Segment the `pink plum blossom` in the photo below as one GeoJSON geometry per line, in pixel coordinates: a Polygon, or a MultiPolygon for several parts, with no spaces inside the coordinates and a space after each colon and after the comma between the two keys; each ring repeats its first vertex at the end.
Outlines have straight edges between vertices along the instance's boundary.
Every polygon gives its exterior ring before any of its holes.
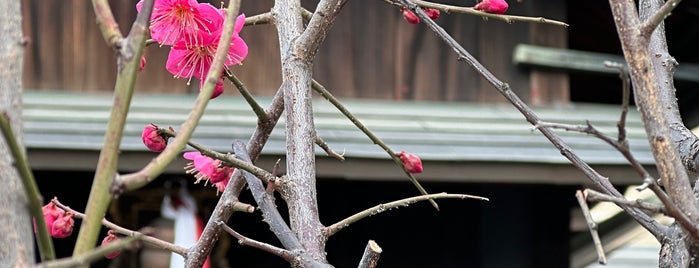
{"type": "MultiPolygon", "coordinates": [[[[179,41],[181,41],[188,45],[200,45],[203,40],[219,33],[223,21],[223,17],[217,8],[207,3],[199,3],[195,0],[155,0],[153,11],[151,18],[150,30],[151,38],[163,45],[173,45],[179,41]]],[[[142,0],[137,3],[136,8],[140,12],[144,1],[142,0]]]]}
{"type": "MultiPolygon", "coordinates": [[[[209,36],[204,36],[201,43],[194,45],[188,45],[184,41],[180,41],[174,44],[169,54],[166,65],[166,69],[176,77],[189,78],[195,77],[199,79],[203,82],[212,64],[215,52],[217,50],[219,41],[221,37],[221,31],[217,31],[217,34],[209,36]]],[[[239,33],[242,29],[245,19],[244,14],[237,17],[235,24],[235,29],[231,44],[224,63],[224,72],[228,72],[228,67],[237,64],[241,64],[248,54],[248,49],[247,45],[242,38],[240,38],[239,33]]],[[[217,84],[212,98],[214,98],[223,92],[223,80],[221,79],[217,84]]]]}
{"type": "Polygon", "coordinates": [[[184,154],[184,158],[193,161],[185,166],[186,172],[195,176],[197,183],[203,180],[208,180],[222,192],[235,169],[233,167],[223,166],[220,160],[216,160],[204,155],[199,152],[188,152],[184,154]]]}
{"type": "Polygon", "coordinates": [[[474,6],[475,11],[476,10],[480,10],[487,13],[502,14],[503,14],[507,11],[508,7],[508,3],[504,0],[484,0],[474,6]]]}

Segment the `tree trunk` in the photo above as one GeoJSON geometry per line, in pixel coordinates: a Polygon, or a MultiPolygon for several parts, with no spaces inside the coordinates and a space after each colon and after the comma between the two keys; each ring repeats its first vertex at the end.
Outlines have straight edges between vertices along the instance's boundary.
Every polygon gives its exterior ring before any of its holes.
{"type": "MultiPolygon", "coordinates": [[[[15,266],[22,267],[34,263],[34,249],[31,217],[28,208],[28,202],[12,158],[10,154],[5,140],[0,138],[0,191],[0,246],[0,266],[5,267],[15,266]]],[[[20,1],[12,0],[0,0],[0,58],[0,107],[0,112],[7,114],[15,135],[19,140],[21,146],[22,121],[21,110],[23,47],[24,40],[21,28],[21,16],[20,1]]]]}

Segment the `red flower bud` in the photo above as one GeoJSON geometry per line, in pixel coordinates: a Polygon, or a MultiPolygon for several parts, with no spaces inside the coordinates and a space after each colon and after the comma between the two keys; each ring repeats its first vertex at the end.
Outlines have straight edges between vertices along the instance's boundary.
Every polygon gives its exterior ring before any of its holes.
{"type": "Polygon", "coordinates": [[[427,15],[430,19],[435,20],[439,18],[440,16],[440,11],[436,9],[430,8],[423,8],[423,10],[427,15]]]}
{"type": "MultiPolygon", "coordinates": [[[[50,202],[42,208],[44,220],[45,220],[48,230],[51,231],[51,228],[54,222],[66,212],[62,209],[56,206],[54,202],[50,202]]],[[[35,226],[35,233],[36,231],[36,224],[35,226]]]]}
{"type": "Polygon", "coordinates": [[[410,173],[421,173],[423,170],[422,162],[420,158],[416,155],[406,153],[405,151],[401,151],[398,155],[405,169],[410,173]]]}
{"type": "MultiPolygon", "coordinates": [[[[119,240],[119,238],[113,230],[109,230],[107,235],[102,241],[101,246],[104,246],[112,242],[119,240]]],[[[112,259],[116,257],[120,254],[121,250],[118,250],[111,252],[104,255],[107,259],[112,259]]]]}
{"type": "Polygon", "coordinates": [[[411,10],[403,8],[405,9],[402,9],[403,18],[407,21],[412,24],[418,24],[420,21],[416,14],[414,14],[411,10]]]}
{"type": "Polygon", "coordinates": [[[508,3],[504,0],[483,0],[475,6],[474,7],[475,10],[480,10],[487,13],[502,14],[506,12],[508,8],[508,3]]]}
{"type": "Polygon", "coordinates": [[[146,65],[146,59],[145,54],[141,57],[138,69],[139,72],[144,70],[144,69],[146,65]]]}
{"type": "Polygon", "coordinates": [[[148,124],[143,130],[142,135],[142,140],[146,147],[150,150],[154,152],[162,152],[167,145],[167,136],[159,134],[158,127],[152,124],[148,124]]]}
{"type": "Polygon", "coordinates": [[[55,220],[52,225],[50,233],[52,237],[57,238],[64,238],[69,236],[72,234],[74,223],[73,217],[73,212],[68,212],[64,213],[64,215],[55,220]]]}

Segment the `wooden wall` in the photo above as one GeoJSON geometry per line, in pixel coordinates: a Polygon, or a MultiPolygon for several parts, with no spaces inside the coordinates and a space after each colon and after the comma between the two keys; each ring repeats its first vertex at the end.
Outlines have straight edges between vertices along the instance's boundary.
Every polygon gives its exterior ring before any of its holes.
{"type": "MultiPolygon", "coordinates": [[[[399,10],[381,1],[349,1],[331,30],[316,59],[315,78],[340,97],[404,100],[430,100],[495,102],[504,101],[493,88],[462,62],[457,61],[454,53],[423,24],[411,25],[404,21],[399,10]]],[[[115,78],[115,58],[112,51],[107,48],[97,28],[91,4],[84,0],[23,0],[25,33],[29,41],[26,52],[24,81],[26,89],[65,90],[87,92],[108,92],[112,90],[115,78]]],[[[566,74],[523,69],[512,64],[512,50],[517,43],[525,43],[563,47],[567,46],[566,29],[556,26],[517,22],[513,24],[473,16],[443,13],[437,22],[497,76],[510,84],[524,100],[538,104],[568,100],[568,79],[566,74]]],[[[243,64],[232,69],[256,95],[271,96],[280,85],[278,42],[274,25],[245,26],[241,34],[250,48],[250,54],[243,64]]],[[[199,83],[193,82],[189,88],[184,79],[175,79],[165,70],[164,65],[169,48],[154,45],[147,48],[147,66],[137,80],[137,92],[158,92],[181,93],[196,91],[199,83]]],[[[565,1],[511,1],[509,13],[565,20],[565,1]]],[[[136,0],[110,1],[123,33],[127,31],[136,14],[135,7],[136,0]]],[[[249,16],[269,11],[273,1],[244,1],[242,11],[249,16]]],[[[439,2],[470,6],[476,2],[451,0],[439,2]]],[[[304,1],[306,9],[313,10],[316,1],[304,1]]],[[[238,94],[230,83],[226,88],[226,94],[238,94]]]]}

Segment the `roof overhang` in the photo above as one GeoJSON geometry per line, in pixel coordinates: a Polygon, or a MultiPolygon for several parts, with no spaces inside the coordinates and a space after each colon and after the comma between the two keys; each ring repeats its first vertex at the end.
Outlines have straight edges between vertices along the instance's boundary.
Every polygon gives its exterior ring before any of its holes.
{"type": "MultiPolygon", "coordinates": [[[[522,183],[584,184],[588,180],[576,169],[540,134],[531,127],[515,109],[508,105],[492,104],[420,102],[394,102],[367,100],[345,100],[345,105],[370,129],[396,151],[404,150],[419,155],[425,164],[425,172],[418,177],[424,181],[522,183]]],[[[96,164],[111,106],[111,96],[51,91],[36,91],[26,90],[24,96],[24,136],[31,166],[40,170],[62,170],[93,171],[96,164]]],[[[343,178],[357,180],[404,180],[404,175],[397,169],[388,168],[393,165],[382,149],[375,145],[333,107],[321,98],[314,101],[315,124],[319,134],[334,150],[345,153],[346,161],[342,162],[325,156],[323,150],[317,149],[317,176],[322,177],[343,178]]],[[[140,134],[144,126],[150,123],[177,128],[186,117],[196,98],[192,95],[136,95],[133,99],[122,142],[119,169],[125,171],[138,170],[156,156],[141,144],[140,134]]],[[[255,128],[256,118],[242,98],[225,96],[211,101],[194,135],[193,140],[220,152],[228,152],[234,139],[247,140],[255,128]]],[[[584,134],[561,131],[562,138],[571,145],[582,158],[615,183],[624,184],[640,183],[639,179],[620,154],[602,141],[584,134]]],[[[588,120],[610,135],[615,135],[620,107],[604,105],[574,104],[566,107],[535,108],[536,112],[546,121],[570,124],[583,124],[588,120]]],[[[638,114],[632,109],[626,126],[632,151],[642,164],[651,165],[653,160],[638,114]]],[[[257,165],[270,170],[277,159],[285,157],[284,122],[282,118],[270,138],[257,165]]],[[[167,173],[183,173],[184,159],[179,159],[168,167],[167,173]]],[[[261,104],[269,103],[269,99],[260,99],[261,104]]]]}

